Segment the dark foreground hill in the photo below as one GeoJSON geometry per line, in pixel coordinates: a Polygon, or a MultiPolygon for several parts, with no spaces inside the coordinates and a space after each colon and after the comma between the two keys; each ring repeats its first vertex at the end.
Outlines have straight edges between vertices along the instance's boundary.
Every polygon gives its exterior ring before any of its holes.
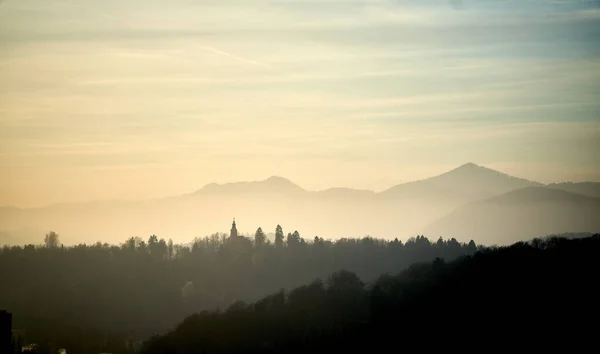
{"type": "Polygon", "coordinates": [[[288,292],[281,291],[252,304],[236,303],[223,312],[204,312],[189,317],[174,330],[147,342],[142,350],[144,354],[167,353],[351,353],[372,352],[460,348],[485,351],[494,348],[531,350],[564,349],[575,352],[591,343],[599,312],[597,279],[600,266],[597,256],[600,250],[600,235],[579,239],[553,238],[480,251],[452,262],[437,259],[433,262],[416,264],[397,275],[382,275],[376,283],[367,288],[354,273],[343,271],[332,274],[325,282],[318,280],[288,292]]]}

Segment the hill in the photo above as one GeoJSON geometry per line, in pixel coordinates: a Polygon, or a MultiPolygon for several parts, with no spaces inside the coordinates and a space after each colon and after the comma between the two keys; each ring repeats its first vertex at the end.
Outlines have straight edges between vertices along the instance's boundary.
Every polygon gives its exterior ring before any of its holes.
{"type": "Polygon", "coordinates": [[[424,234],[430,237],[441,235],[448,237],[475,237],[478,241],[488,244],[507,244],[535,237],[571,232],[597,232],[600,228],[600,199],[551,188],[543,187],[528,187],[506,193],[497,197],[471,203],[459,208],[448,215],[434,222],[424,229],[424,234]]]}
{"type": "Polygon", "coordinates": [[[318,279],[309,284],[287,291],[280,291],[253,303],[237,302],[224,311],[198,313],[187,318],[173,330],[146,342],[141,354],[184,353],[282,353],[380,352],[399,346],[418,345],[421,350],[444,349],[485,346],[491,342],[502,348],[533,348],[544,351],[564,345],[576,352],[596,343],[593,330],[583,318],[596,318],[600,313],[600,306],[597,301],[600,291],[593,280],[600,269],[595,257],[600,250],[600,234],[589,238],[569,240],[557,238],[514,244],[509,247],[486,249],[451,262],[437,259],[432,262],[416,264],[396,275],[382,275],[372,286],[367,286],[354,273],[342,270],[331,274],[325,281],[318,279]]]}
{"type": "MultiPolygon", "coordinates": [[[[7,271],[0,273],[0,305],[14,313],[15,328],[27,330],[29,340],[64,344],[49,353],[56,354],[61,347],[76,353],[99,353],[97,343],[105,341],[102,333],[118,334],[132,338],[146,338],[152,334],[165,332],[193,313],[216,308],[226,308],[237,300],[254,301],[281,288],[293,288],[341,269],[346,269],[369,281],[375,280],[383,272],[397,273],[415,262],[430,261],[439,256],[449,260],[477,252],[478,246],[473,242],[460,243],[454,239],[432,243],[424,237],[413,238],[405,243],[371,238],[339,240],[335,242],[309,236],[305,238],[291,230],[284,230],[285,237],[282,246],[271,243],[254,243],[242,238],[238,243],[225,242],[220,235],[197,239],[190,245],[173,244],[167,240],[152,236],[146,239],[130,239],[122,245],[99,244],[58,247],[12,247],[0,248],[0,268],[7,271]],[[88,338],[79,336],[88,330],[100,331],[100,337],[88,338]],[[74,344],[88,347],[86,351],[74,344]]],[[[110,353],[128,353],[113,346],[104,351],[110,353]]]]}
{"type": "Polygon", "coordinates": [[[593,197],[600,198],[600,182],[581,182],[577,183],[567,182],[561,183],[552,183],[547,185],[547,187],[555,189],[559,189],[571,192],[593,197]]]}

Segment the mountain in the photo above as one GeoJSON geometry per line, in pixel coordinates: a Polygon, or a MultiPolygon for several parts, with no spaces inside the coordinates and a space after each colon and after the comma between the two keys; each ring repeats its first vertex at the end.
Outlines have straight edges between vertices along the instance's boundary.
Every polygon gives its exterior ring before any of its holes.
{"type": "Polygon", "coordinates": [[[600,182],[581,182],[577,183],[567,182],[557,183],[548,184],[547,187],[555,189],[558,189],[580,194],[588,196],[600,198],[600,182]]]}
{"type": "Polygon", "coordinates": [[[589,197],[583,195],[546,187],[528,187],[512,191],[499,196],[480,201],[470,203],[435,221],[424,229],[424,234],[432,239],[441,235],[445,238],[454,237],[461,240],[468,239],[473,239],[480,243],[502,245],[547,235],[574,232],[580,233],[595,232],[600,231],[600,198],[589,197]]]}
{"type": "Polygon", "coordinates": [[[546,187],[528,187],[514,191],[483,201],[483,202],[506,206],[519,206],[525,204],[529,204],[533,203],[538,204],[553,203],[567,205],[582,205],[597,202],[597,198],[590,197],[562,190],[554,189],[546,187]]]}
{"type": "MultiPolygon", "coordinates": [[[[67,244],[87,243],[99,241],[119,243],[134,235],[145,238],[152,234],[179,242],[185,242],[216,232],[228,232],[233,216],[238,222],[238,228],[241,233],[253,234],[260,225],[266,233],[274,231],[277,224],[283,225],[285,233],[298,230],[304,238],[311,239],[318,235],[325,238],[360,237],[371,235],[377,237],[406,239],[429,230],[445,237],[455,235],[461,241],[474,233],[456,234],[475,226],[457,228],[455,224],[468,219],[460,215],[461,211],[470,203],[505,195],[496,202],[516,204],[500,208],[505,215],[504,223],[510,224],[513,216],[508,211],[547,196],[524,195],[523,188],[542,188],[542,184],[511,176],[469,162],[441,175],[418,181],[398,185],[380,193],[348,188],[333,188],[317,191],[309,191],[282,177],[274,176],[258,181],[209,184],[192,193],[166,198],[141,201],[108,201],[59,204],[41,208],[20,209],[9,207],[0,209],[0,232],[4,232],[0,242],[41,243],[46,232],[53,230],[61,235],[61,240],[67,244]],[[450,229],[432,228],[436,220],[445,220],[450,229]],[[525,199],[518,203],[507,199],[516,198],[525,199]],[[512,191],[522,191],[517,195],[504,194],[512,191]],[[458,219],[452,224],[449,217],[458,219]]],[[[556,191],[559,201],[537,200],[538,204],[560,204],[575,194],[575,198],[585,196],[556,188],[542,189],[556,191]]],[[[560,227],[548,227],[548,233],[591,231],[565,221],[560,227]]],[[[483,242],[483,235],[476,235],[475,242],[483,242]]],[[[581,185],[576,185],[582,190],[594,190],[581,185]]],[[[563,189],[573,185],[560,184],[563,189]]],[[[534,235],[524,235],[528,240],[534,235]]]]}
{"type": "Polygon", "coordinates": [[[289,180],[278,176],[273,176],[261,181],[243,182],[237,182],[222,184],[212,183],[205,186],[201,189],[192,194],[196,195],[217,194],[255,194],[259,195],[268,194],[298,194],[306,191],[289,180]]]}
{"type": "Polygon", "coordinates": [[[423,180],[396,185],[381,193],[384,197],[391,198],[432,199],[445,199],[456,200],[462,202],[475,200],[490,197],[513,190],[531,186],[542,186],[542,184],[524,179],[515,177],[484,167],[471,163],[467,163],[440,175],[423,180]]]}

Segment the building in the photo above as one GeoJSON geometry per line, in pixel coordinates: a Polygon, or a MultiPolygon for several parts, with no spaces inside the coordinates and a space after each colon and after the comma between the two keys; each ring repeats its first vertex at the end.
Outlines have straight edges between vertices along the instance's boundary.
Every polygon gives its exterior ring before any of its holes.
{"type": "Polygon", "coordinates": [[[229,238],[232,239],[236,239],[238,237],[238,233],[236,225],[235,218],[233,218],[232,228],[231,229],[229,238]]]}
{"type": "Polygon", "coordinates": [[[229,237],[225,241],[225,247],[229,252],[233,251],[235,255],[235,253],[243,253],[253,246],[252,245],[250,240],[238,234],[237,226],[234,217],[229,237]]]}
{"type": "Polygon", "coordinates": [[[12,353],[14,350],[12,343],[12,314],[4,310],[0,310],[0,353],[12,353]]]}

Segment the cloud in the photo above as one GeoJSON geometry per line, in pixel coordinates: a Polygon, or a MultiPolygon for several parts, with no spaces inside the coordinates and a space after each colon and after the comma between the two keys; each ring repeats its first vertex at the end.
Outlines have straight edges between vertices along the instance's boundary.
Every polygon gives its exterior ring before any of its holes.
{"type": "Polygon", "coordinates": [[[254,60],[243,57],[226,52],[212,47],[202,47],[207,50],[233,59],[240,62],[257,66],[267,69],[271,69],[271,66],[258,62],[254,60]]]}
{"type": "Polygon", "coordinates": [[[562,12],[548,18],[549,21],[562,22],[567,21],[565,22],[600,21],[600,8],[596,7],[594,8],[589,8],[581,9],[573,11],[566,12],[562,12]]]}
{"type": "Polygon", "coordinates": [[[50,190],[56,181],[27,179],[44,171],[69,175],[75,183],[84,184],[84,175],[108,186],[146,174],[173,187],[178,177],[191,183],[236,174],[242,180],[256,171],[276,171],[283,165],[290,174],[300,173],[309,181],[311,171],[327,168],[329,181],[370,183],[367,171],[387,171],[386,181],[403,179],[402,166],[417,166],[430,172],[432,166],[448,166],[468,160],[511,161],[519,147],[528,145],[532,163],[557,156],[557,164],[589,163],[599,156],[590,139],[597,137],[599,75],[597,8],[585,2],[555,4],[548,1],[465,1],[460,11],[452,8],[448,1],[413,2],[385,0],[266,1],[115,1],[96,2],[64,1],[58,7],[45,0],[4,3],[0,9],[0,34],[5,49],[0,54],[0,166],[8,170],[2,185],[21,185],[24,192],[32,182],[50,190]],[[556,155],[557,148],[544,149],[529,142],[542,140],[567,152],[556,155]]]}

